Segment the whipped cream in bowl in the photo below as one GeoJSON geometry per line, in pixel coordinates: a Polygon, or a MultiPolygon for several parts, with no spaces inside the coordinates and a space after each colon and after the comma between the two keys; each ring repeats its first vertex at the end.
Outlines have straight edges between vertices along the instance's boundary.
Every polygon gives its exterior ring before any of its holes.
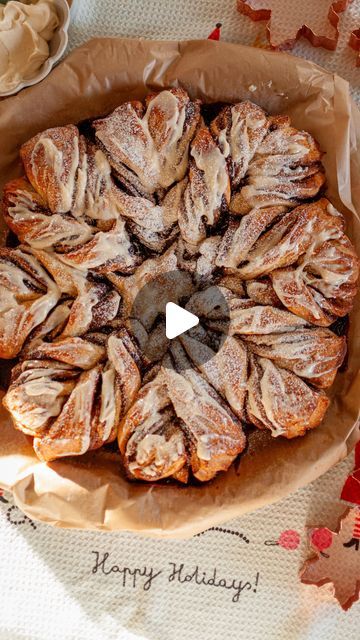
{"type": "Polygon", "coordinates": [[[68,3],[64,0],[33,0],[29,2],[22,2],[15,0],[10,0],[5,4],[0,6],[0,96],[8,96],[18,92],[22,88],[35,84],[44,78],[48,74],[55,63],[60,59],[66,48],[68,39],[67,30],[70,19],[70,13],[68,3]]]}

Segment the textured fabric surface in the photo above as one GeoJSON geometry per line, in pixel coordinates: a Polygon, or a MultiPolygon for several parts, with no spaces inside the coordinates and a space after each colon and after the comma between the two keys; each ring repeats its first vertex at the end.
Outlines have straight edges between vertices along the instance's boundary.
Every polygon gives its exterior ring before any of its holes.
{"type": "Polygon", "coordinates": [[[109,534],[60,530],[27,520],[11,503],[0,502],[0,586],[2,597],[0,623],[0,640],[102,640],[144,638],[151,640],[178,640],[184,636],[189,640],[264,640],[359,640],[359,603],[344,613],[332,596],[330,587],[304,586],[299,581],[298,572],[308,553],[305,525],[325,524],[333,528],[344,509],[338,498],[344,479],[354,463],[351,456],[315,482],[278,503],[227,523],[221,531],[210,530],[188,541],[148,540],[129,533],[109,534]],[[281,532],[288,529],[296,531],[302,540],[296,551],[264,543],[278,540],[281,532]],[[216,581],[225,580],[228,588],[185,581],[186,575],[193,575],[198,565],[197,581],[212,579],[216,567],[216,581]]]}
{"type": "MultiPolygon", "coordinates": [[[[228,523],[220,530],[207,532],[187,541],[147,540],[128,533],[110,534],[59,530],[29,521],[13,506],[10,495],[0,499],[0,588],[2,596],[0,623],[0,640],[110,640],[144,638],[151,640],[178,640],[182,637],[192,640],[264,640],[359,640],[359,603],[344,613],[332,596],[330,587],[305,586],[299,582],[298,572],[309,552],[306,540],[306,525],[325,525],[333,528],[345,507],[338,498],[344,481],[353,464],[352,455],[315,482],[278,503],[228,523]],[[295,530],[300,536],[300,545],[292,551],[266,541],[276,542],[283,530],[295,530]]],[[[235,0],[186,0],[180,4],[177,0],[144,3],[137,0],[75,0],[70,35],[70,49],[95,36],[104,35],[169,39],[189,39],[206,37],[218,21],[223,23],[222,38],[228,41],[262,45],[266,42],[264,26],[236,13],[235,0]]],[[[309,58],[347,78],[350,82],[354,96],[360,99],[360,70],[355,68],[355,54],[346,44],[351,30],[360,26],[360,0],[355,0],[340,22],[342,32],[337,53],[314,49],[304,40],[296,44],[294,53],[309,58]]]]}
{"type": "MultiPolygon", "coordinates": [[[[73,19],[70,29],[70,49],[95,36],[140,37],[154,39],[191,39],[206,38],[218,22],[222,22],[221,38],[226,41],[250,45],[265,46],[267,43],[265,22],[253,22],[247,17],[238,13],[236,9],[236,0],[166,0],[145,2],[138,0],[73,0],[73,19]]],[[[340,15],[340,36],[337,49],[333,52],[322,48],[314,48],[303,38],[296,43],[292,53],[309,59],[344,77],[350,82],[354,97],[360,99],[360,74],[356,64],[356,53],[347,45],[351,31],[360,27],[360,0],[354,0],[345,12],[340,15]]],[[[324,3],[317,0],[306,0],[309,4],[318,6],[319,13],[323,12],[324,3]]],[[[334,32],[333,26],[327,25],[325,34],[331,36],[334,32]]],[[[291,11],[288,16],[284,16],[283,24],[291,23],[291,11]]],[[[295,0],[288,0],[289,5],[295,0]]]]}

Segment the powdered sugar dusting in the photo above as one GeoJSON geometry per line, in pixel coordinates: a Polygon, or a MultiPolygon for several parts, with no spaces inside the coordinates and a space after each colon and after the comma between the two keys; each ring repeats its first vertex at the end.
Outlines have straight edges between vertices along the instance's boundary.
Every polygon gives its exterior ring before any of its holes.
{"type": "MultiPolygon", "coordinates": [[[[148,96],[144,104],[136,101],[121,104],[112,114],[93,122],[94,140],[73,124],[46,130],[30,140],[20,149],[26,176],[5,185],[4,210],[6,222],[23,245],[16,249],[0,249],[0,357],[19,357],[4,401],[17,428],[33,437],[36,454],[46,461],[69,455],[80,455],[117,439],[126,474],[138,480],[155,481],[170,478],[186,483],[191,475],[203,482],[226,470],[245,447],[244,422],[270,430],[273,436],[296,437],[321,423],[329,403],[325,394],[345,356],[347,340],[331,331],[331,323],[350,312],[357,289],[359,265],[355,250],[345,233],[343,217],[327,199],[317,197],[325,181],[319,146],[308,132],[295,130],[286,116],[268,116],[262,108],[249,101],[204,109],[182,89],[170,89],[148,96]],[[200,317],[197,328],[169,342],[164,331],[166,301],[171,299],[200,317]],[[138,302],[147,286],[144,305],[138,302]],[[209,124],[209,112],[217,114],[209,124]],[[183,280],[172,277],[181,272],[183,280]]],[[[247,90],[255,95],[257,86],[250,85],[247,90]]]]}

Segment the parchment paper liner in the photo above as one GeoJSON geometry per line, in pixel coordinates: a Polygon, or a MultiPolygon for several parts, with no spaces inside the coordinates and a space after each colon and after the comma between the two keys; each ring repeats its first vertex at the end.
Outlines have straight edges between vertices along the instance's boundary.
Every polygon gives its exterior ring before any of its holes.
{"type": "MultiPolygon", "coordinates": [[[[350,97],[347,82],[312,63],[286,54],[213,41],[164,42],[111,39],[95,39],[75,51],[38,85],[0,103],[0,185],[22,173],[18,155],[20,145],[36,133],[48,127],[78,121],[108,112],[124,100],[142,98],[151,90],[180,85],[193,96],[209,101],[235,101],[250,98],[272,113],[288,113],[296,127],[310,131],[321,144],[327,173],[329,198],[346,214],[348,229],[360,255],[360,225],[356,210],[360,212],[360,114],[350,97]]],[[[10,419],[2,408],[0,419],[0,486],[11,489],[17,505],[29,516],[58,526],[109,530],[124,529],[140,532],[149,536],[188,537],[202,530],[279,499],[316,478],[349,453],[360,435],[358,426],[360,390],[359,359],[360,312],[358,304],[351,317],[348,369],[338,375],[332,394],[334,398],[323,425],[304,437],[290,441],[272,438],[266,433],[256,431],[251,437],[249,449],[238,465],[205,486],[150,485],[130,483],[121,475],[118,456],[101,452],[78,458],[58,461],[47,465],[38,461],[32,450],[30,439],[12,428],[10,419]]]]}

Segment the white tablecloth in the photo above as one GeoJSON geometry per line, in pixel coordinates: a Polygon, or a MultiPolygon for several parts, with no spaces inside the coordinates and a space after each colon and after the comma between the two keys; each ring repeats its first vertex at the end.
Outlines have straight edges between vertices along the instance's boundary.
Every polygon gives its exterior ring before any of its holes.
{"type": "MultiPolygon", "coordinates": [[[[359,603],[355,605],[345,614],[333,598],[329,586],[320,588],[302,585],[298,578],[299,569],[309,552],[306,542],[306,525],[323,524],[333,528],[345,507],[338,498],[343,483],[354,462],[351,456],[315,482],[278,503],[228,523],[221,530],[209,531],[189,541],[148,540],[127,533],[109,534],[58,530],[27,520],[12,504],[10,495],[0,501],[0,636],[1,640],[100,640],[144,638],[151,640],[219,640],[359,640],[359,603]],[[270,540],[277,541],[282,530],[293,529],[301,535],[301,545],[293,551],[264,543],[270,540]]],[[[96,35],[128,36],[164,39],[186,39],[206,37],[218,21],[223,23],[222,36],[224,40],[249,44],[265,40],[265,28],[236,13],[234,0],[169,0],[146,2],[138,0],[75,0],[70,35],[70,49],[96,35]]],[[[337,53],[311,48],[306,42],[297,43],[293,51],[338,72],[350,81],[354,97],[360,99],[360,69],[355,69],[355,53],[346,46],[350,30],[360,26],[360,0],[355,0],[341,20],[342,33],[337,53]]]]}
{"type": "Polygon", "coordinates": [[[144,539],[129,533],[99,533],[60,530],[38,523],[31,524],[11,503],[0,503],[0,585],[1,593],[0,640],[112,640],[140,638],[155,640],[221,640],[359,640],[359,603],[345,613],[331,595],[329,587],[304,586],[299,582],[298,572],[308,552],[305,525],[325,524],[333,528],[344,508],[338,498],[344,479],[352,465],[352,455],[315,482],[278,503],[227,523],[218,531],[212,530],[186,541],[144,539]],[[280,533],[287,529],[298,531],[302,544],[293,551],[275,545],[267,546],[265,541],[277,541],[280,533]],[[186,575],[193,575],[197,565],[199,583],[205,571],[206,582],[212,579],[216,567],[216,583],[225,578],[228,588],[185,581],[186,575]]]}

